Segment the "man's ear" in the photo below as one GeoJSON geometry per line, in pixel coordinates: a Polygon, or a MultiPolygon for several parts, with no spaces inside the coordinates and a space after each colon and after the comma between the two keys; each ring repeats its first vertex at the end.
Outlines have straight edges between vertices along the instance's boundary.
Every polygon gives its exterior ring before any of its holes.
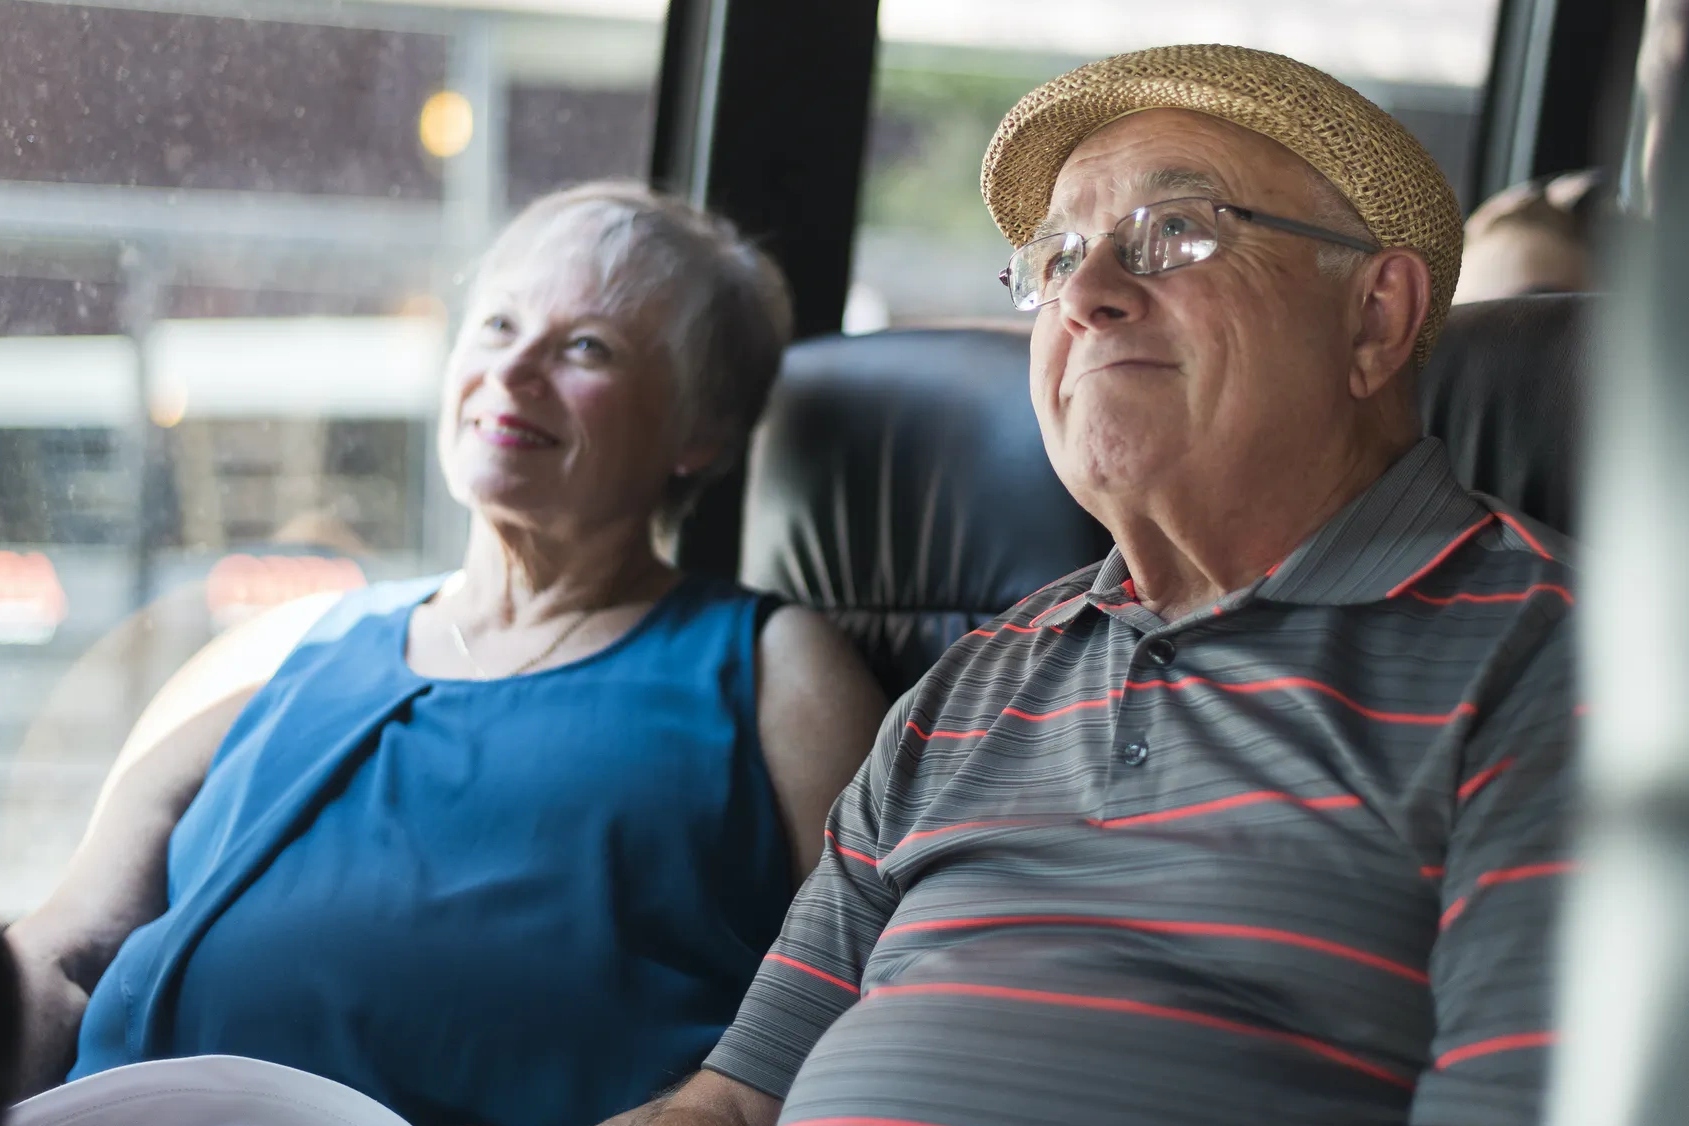
{"type": "Polygon", "coordinates": [[[1353,344],[1353,361],[1350,377],[1350,391],[1356,398],[1372,398],[1411,362],[1417,338],[1429,312],[1431,297],[1430,271],[1420,252],[1407,248],[1387,248],[1374,253],[1353,279],[1354,293],[1359,302],[1359,316],[1353,344]]]}

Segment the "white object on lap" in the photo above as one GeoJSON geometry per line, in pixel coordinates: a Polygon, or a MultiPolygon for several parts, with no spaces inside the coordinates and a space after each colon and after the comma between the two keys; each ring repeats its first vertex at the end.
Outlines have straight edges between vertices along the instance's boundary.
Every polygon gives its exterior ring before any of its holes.
{"type": "Polygon", "coordinates": [[[403,1119],[368,1096],[331,1080],[277,1064],[235,1056],[212,1055],[142,1062],[108,1070],[56,1088],[14,1106],[6,1126],[138,1126],[169,1123],[173,1126],[407,1126],[403,1119]]]}

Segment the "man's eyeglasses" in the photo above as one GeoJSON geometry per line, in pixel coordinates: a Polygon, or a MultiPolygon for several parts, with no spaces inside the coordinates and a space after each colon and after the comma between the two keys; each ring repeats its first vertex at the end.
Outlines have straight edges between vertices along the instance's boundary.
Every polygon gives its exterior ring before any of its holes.
{"type": "Polygon", "coordinates": [[[1373,243],[1324,228],[1205,198],[1194,197],[1162,201],[1138,209],[1123,217],[1110,233],[1089,238],[1075,232],[1057,233],[1035,239],[1016,250],[998,279],[1008,288],[1015,307],[1026,312],[1057,300],[1066,282],[1080,267],[1094,238],[1107,237],[1113,243],[1120,265],[1135,275],[1150,275],[1207,260],[1220,246],[1219,214],[1300,236],[1325,241],[1370,254],[1381,249],[1373,243]]]}

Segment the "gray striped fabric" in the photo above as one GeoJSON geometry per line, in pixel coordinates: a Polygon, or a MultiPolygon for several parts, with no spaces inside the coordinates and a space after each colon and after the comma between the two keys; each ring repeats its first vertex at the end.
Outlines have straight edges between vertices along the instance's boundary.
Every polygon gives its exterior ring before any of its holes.
{"type": "Polygon", "coordinates": [[[1427,438],[1269,575],[1211,608],[1169,625],[1137,603],[1119,553],[1040,592],[956,645],[888,717],[872,756],[831,813],[825,857],[806,883],[738,1016],[705,1066],[786,1100],[782,1122],[857,1126],[1094,1123],[1506,1124],[1535,1122],[1549,1031],[1550,928],[1561,875],[1574,714],[1570,570],[1559,538],[1454,481],[1441,445],[1427,438]]]}

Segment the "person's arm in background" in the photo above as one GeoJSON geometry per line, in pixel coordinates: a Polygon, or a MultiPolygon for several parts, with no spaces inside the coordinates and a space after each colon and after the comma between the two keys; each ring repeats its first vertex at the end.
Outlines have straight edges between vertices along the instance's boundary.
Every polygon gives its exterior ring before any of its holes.
{"type": "Polygon", "coordinates": [[[87,831],[61,883],[42,906],[6,929],[3,936],[19,969],[24,1011],[19,1097],[60,1083],[71,1062],[80,1021],[90,992],[130,932],[163,913],[166,906],[166,856],[170,834],[202,784],[212,758],[241,709],[270,678],[296,644],[339,595],[330,593],[283,605],[213,640],[170,679],[142,714],[120,752],[98,800],[87,831]]]}
{"type": "Polygon", "coordinates": [[[1552,985],[1557,972],[1553,946],[1565,875],[1571,867],[1567,852],[1574,776],[1574,709],[1576,701],[1572,623],[1568,616],[1549,631],[1502,702],[1473,733],[1455,797],[1455,813],[1443,874],[1441,931],[1433,947],[1429,968],[1436,1022],[1429,1069],[1420,1076],[1409,1118],[1410,1126],[1532,1126],[1540,1121],[1552,1028],[1552,985]]]}

